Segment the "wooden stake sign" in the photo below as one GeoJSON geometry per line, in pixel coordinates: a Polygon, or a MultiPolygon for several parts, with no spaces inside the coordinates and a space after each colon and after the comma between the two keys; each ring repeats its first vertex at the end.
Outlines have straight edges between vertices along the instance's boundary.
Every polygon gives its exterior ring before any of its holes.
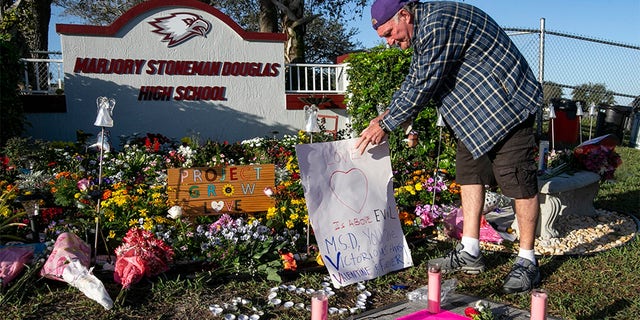
{"type": "Polygon", "coordinates": [[[176,204],[181,206],[187,216],[207,215],[227,213],[245,213],[266,211],[275,204],[275,200],[265,195],[264,189],[268,187],[275,189],[275,168],[273,164],[213,167],[183,168],[169,169],[167,178],[169,198],[176,201],[176,204]]]}

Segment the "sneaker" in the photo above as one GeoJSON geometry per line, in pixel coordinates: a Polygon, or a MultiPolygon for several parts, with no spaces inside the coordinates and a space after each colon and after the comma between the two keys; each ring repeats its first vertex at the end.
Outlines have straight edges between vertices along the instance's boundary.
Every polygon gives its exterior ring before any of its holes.
{"type": "Polygon", "coordinates": [[[475,257],[463,250],[463,244],[458,244],[455,249],[448,253],[445,257],[429,260],[429,265],[436,264],[440,264],[442,273],[449,273],[459,271],[469,274],[478,274],[484,271],[485,267],[484,259],[481,254],[475,257]]]}
{"type": "Polygon", "coordinates": [[[515,263],[510,272],[507,276],[504,283],[503,288],[503,293],[512,293],[525,292],[529,291],[539,284],[541,277],[539,267],[528,259],[517,257],[515,263]]]}

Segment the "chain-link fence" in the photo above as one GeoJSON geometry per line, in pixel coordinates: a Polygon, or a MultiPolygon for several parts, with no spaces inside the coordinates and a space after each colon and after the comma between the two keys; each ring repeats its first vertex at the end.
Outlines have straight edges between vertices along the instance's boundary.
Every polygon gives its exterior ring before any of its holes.
{"type": "Polygon", "coordinates": [[[588,103],[616,105],[640,107],[640,46],[613,42],[546,30],[542,19],[540,30],[533,29],[505,28],[508,33],[530,64],[533,70],[538,71],[538,76],[542,78],[545,87],[545,101],[555,98],[563,98],[584,101],[588,103]]]}
{"type": "Polygon", "coordinates": [[[20,85],[20,91],[24,94],[54,94],[58,91],[63,90],[63,79],[64,75],[62,53],[60,52],[51,52],[41,51],[39,52],[32,52],[32,58],[23,58],[21,61],[24,67],[23,72],[23,81],[20,85]]]}
{"type": "MultiPolygon", "coordinates": [[[[538,134],[543,134],[543,117],[545,122],[551,113],[550,106],[561,109],[558,118],[554,115],[555,122],[554,127],[559,134],[560,142],[576,143],[581,142],[583,133],[579,129],[578,109],[583,112],[590,125],[597,118],[595,136],[611,133],[622,143],[628,137],[631,145],[640,147],[640,142],[635,142],[640,135],[637,131],[640,124],[640,117],[636,116],[640,111],[640,46],[614,42],[546,30],[543,18],[538,29],[504,28],[524,55],[543,84],[544,98],[545,102],[539,118],[538,134]]],[[[591,127],[587,136],[591,139],[592,133],[591,127]]]]}

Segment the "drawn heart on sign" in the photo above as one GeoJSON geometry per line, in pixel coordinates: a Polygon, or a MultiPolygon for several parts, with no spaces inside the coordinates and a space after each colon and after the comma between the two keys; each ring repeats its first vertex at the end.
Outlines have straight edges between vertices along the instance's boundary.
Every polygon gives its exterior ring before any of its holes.
{"type": "Polygon", "coordinates": [[[363,171],[357,168],[353,168],[347,171],[335,171],[331,174],[330,183],[330,187],[334,195],[342,204],[356,213],[361,213],[367,198],[368,190],[368,181],[366,176],[363,171]]]}
{"type": "Polygon", "coordinates": [[[218,212],[223,209],[224,205],[224,202],[222,201],[212,201],[211,204],[212,209],[218,212]]]}

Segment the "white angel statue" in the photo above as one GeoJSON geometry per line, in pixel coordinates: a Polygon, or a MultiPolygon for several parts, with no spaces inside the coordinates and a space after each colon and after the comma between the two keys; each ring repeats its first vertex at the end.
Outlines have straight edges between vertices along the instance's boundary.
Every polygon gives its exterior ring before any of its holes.
{"type": "Polygon", "coordinates": [[[305,116],[305,130],[303,131],[310,132],[319,132],[321,131],[318,125],[318,120],[317,113],[318,115],[318,110],[317,105],[313,104],[311,105],[306,105],[304,106],[305,116]]]}
{"type": "Polygon", "coordinates": [[[98,112],[97,117],[94,124],[95,126],[104,127],[113,127],[112,113],[116,103],[114,99],[109,99],[106,97],[98,97],[96,101],[97,105],[98,112]]]}

